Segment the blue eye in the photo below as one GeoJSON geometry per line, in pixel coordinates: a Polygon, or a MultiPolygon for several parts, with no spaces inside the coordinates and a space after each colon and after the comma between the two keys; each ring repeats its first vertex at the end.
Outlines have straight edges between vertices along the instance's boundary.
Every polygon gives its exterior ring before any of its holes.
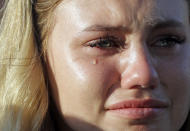
{"type": "Polygon", "coordinates": [[[89,44],[90,47],[94,47],[103,48],[108,48],[117,47],[117,45],[114,41],[106,40],[100,40],[90,43],[89,44]]]}
{"type": "Polygon", "coordinates": [[[171,48],[179,44],[179,45],[184,43],[185,42],[185,38],[181,38],[177,36],[163,36],[161,37],[160,37],[151,44],[152,47],[161,48],[171,48]]]}
{"type": "Polygon", "coordinates": [[[102,49],[106,49],[119,48],[121,47],[121,42],[118,42],[120,41],[113,37],[107,37],[105,38],[101,38],[97,40],[95,40],[91,42],[88,43],[88,47],[89,46],[93,48],[94,47],[102,49]]]}

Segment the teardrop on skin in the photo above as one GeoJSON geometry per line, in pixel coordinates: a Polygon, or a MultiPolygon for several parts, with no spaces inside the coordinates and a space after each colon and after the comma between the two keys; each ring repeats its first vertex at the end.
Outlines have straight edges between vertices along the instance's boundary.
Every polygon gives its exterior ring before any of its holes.
{"type": "Polygon", "coordinates": [[[96,60],[95,58],[92,62],[93,65],[97,64],[98,62],[97,58],[96,60]]]}

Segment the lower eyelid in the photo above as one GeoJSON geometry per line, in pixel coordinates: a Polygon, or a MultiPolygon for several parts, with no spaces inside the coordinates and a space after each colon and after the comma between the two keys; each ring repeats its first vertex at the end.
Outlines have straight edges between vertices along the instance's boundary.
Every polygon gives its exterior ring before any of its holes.
{"type": "Polygon", "coordinates": [[[84,48],[84,52],[88,54],[90,56],[103,57],[115,55],[117,52],[118,54],[118,51],[114,49],[106,49],[98,48],[94,48],[88,47],[90,48],[84,48]]]}
{"type": "Polygon", "coordinates": [[[155,43],[159,41],[169,40],[170,41],[175,41],[175,42],[180,44],[185,42],[186,38],[185,40],[185,37],[181,37],[183,38],[176,36],[161,36],[159,37],[154,40],[153,40],[150,42],[152,46],[152,43],[155,43]]]}

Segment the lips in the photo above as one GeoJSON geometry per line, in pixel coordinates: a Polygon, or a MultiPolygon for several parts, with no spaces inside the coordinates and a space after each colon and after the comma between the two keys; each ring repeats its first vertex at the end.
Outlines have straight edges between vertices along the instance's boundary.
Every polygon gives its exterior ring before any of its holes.
{"type": "Polygon", "coordinates": [[[107,111],[115,114],[121,116],[119,117],[123,117],[131,119],[142,119],[156,117],[160,116],[160,114],[167,110],[165,109],[170,105],[166,102],[160,101],[161,100],[150,99],[146,99],[142,100],[129,100],[120,102],[110,105],[107,109],[107,111]]]}
{"type": "Polygon", "coordinates": [[[112,110],[126,108],[164,108],[168,106],[169,105],[165,102],[157,100],[149,99],[145,99],[147,100],[131,100],[119,102],[108,107],[109,110],[112,110]]]}

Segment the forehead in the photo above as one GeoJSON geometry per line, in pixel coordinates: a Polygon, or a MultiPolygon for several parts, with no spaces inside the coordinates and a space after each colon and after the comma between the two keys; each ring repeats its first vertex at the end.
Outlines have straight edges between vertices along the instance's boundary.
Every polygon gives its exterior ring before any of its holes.
{"type": "Polygon", "coordinates": [[[95,23],[98,25],[103,25],[101,24],[112,26],[131,26],[132,28],[132,25],[137,24],[134,26],[140,25],[144,25],[148,23],[153,24],[157,21],[161,20],[162,21],[166,19],[173,19],[182,23],[184,23],[188,21],[188,8],[187,4],[185,0],[76,0],[70,1],[70,0],[61,4],[58,8],[59,9],[63,10],[61,11],[63,15],[69,15],[69,20],[78,21],[80,25],[89,25],[93,23],[95,23]]]}

